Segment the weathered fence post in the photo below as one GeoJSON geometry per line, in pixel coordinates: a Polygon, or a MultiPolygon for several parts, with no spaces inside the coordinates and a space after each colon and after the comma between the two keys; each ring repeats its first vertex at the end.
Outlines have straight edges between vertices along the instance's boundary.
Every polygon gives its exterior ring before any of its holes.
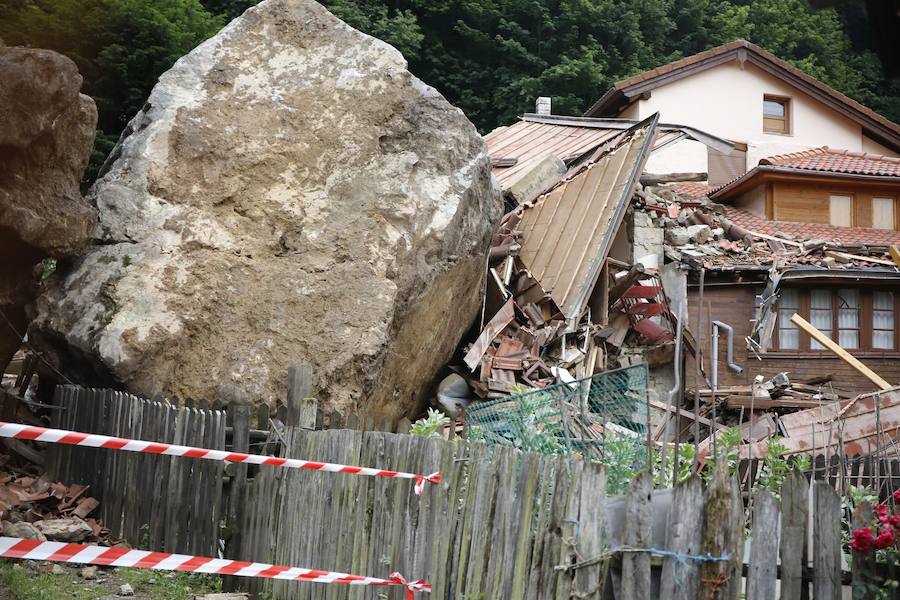
{"type": "MultiPolygon", "coordinates": [[[[674,554],[695,556],[700,554],[702,545],[704,510],[704,492],[702,480],[695,474],[687,481],[676,486],[673,492],[672,501],[668,515],[666,549],[674,554]]],[[[700,567],[698,561],[686,559],[682,556],[666,556],[663,561],[661,592],[660,597],[675,600],[695,600],[699,589],[700,567]]]]}
{"type": "Polygon", "coordinates": [[[305,400],[309,398],[312,392],[312,369],[310,365],[304,363],[297,365],[291,365],[288,370],[287,421],[287,426],[298,426],[308,429],[315,429],[315,404],[312,405],[312,414],[310,418],[310,408],[305,400]]]}
{"type": "MultiPolygon", "coordinates": [[[[626,501],[625,542],[626,548],[641,549],[649,549],[652,543],[651,536],[651,496],[653,484],[652,477],[648,471],[643,471],[632,480],[626,501]]],[[[621,597],[625,600],[642,600],[651,597],[651,558],[649,552],[626,552],[622,556],[622,572],[621,597]]]]}
{"type": "Polygon", "coordinates": [[[782,527],[780,545],[781,571],[781,592],[780,596],[782,600],[796,600],[801,598],[802,581],[802,571],[806,563],[806,545],[809,496],[808,498],[809,487],[807,479],[795,468],[783,482],[781,495],[782,517],[782,527]]]}
{"type": "MultiPolygon", "coordinates": [[[[229,499],[228,528],[230,536],[227,542],[229,554],[234,555],[241,549],[241,525],[245,510],[244,501],[246,497],[245,490],[247,483],[247,464],[233,463],[234,472],[232,476],[229,488],[229,499]]],[[[228,407],[231,418],[232,432],[232,451],[244,453],[249,452],[249,439],[252,411],[252,407],[247,404],[233,404],[228,407]]],[[[236,577],[229,576],[224,579],[225,588],[231,590],[236,589],[240,585],[236,577]]]]}
{"type": "MultiPolygon", "coordinates": [[[[725,461],[720,461],[716,468],[714,479],[707,493],[703,530],[703,540],[702,553],[713,557],[730,556],[735,545],[735,537],[743,539],[742,527],[736,525],[733,515],[734,506],[731,482],[725,461]]],[[[707,561],[701,565],[700,592],[698,597],[710,600],[724,599],[728,589],[729,580],[732,575],[731,560],[726,561],[707,561]]]]}
{"type": "Polygon", "coordinates": [[[814,576],[814,592],[816,600],[841,600],[841,499],[835,491],[827,482],[818,481],[813,485],[814,499],[813,544],[814,576]]]}
{"type": "Polygon", "coordinates": [[[736,477],[732,476],[730,481],[732,508],[732,520],[731,527],[735,533],[731,547],[732,558],[729,564],[730,572],[730,579],[726,599],[731,600],[738,600],[742,597],[744,542],[745,515],[741,487],[736,477]]]}
{"type": "Polygon", "coordinates": [[[755,506],[753,513],[752,535],[749,570],[747,584],[747,600],[774,600],[776,591],[777,568],[778,528],[779,512],[775,498],[770,492],[763,490],[756,495],[754,499],[755,506]]]}

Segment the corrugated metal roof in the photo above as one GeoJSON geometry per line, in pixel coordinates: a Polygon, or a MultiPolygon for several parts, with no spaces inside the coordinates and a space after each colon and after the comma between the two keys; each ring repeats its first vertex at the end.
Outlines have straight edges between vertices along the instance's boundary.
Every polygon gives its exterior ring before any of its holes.
{"type": "Polygon", "coordinates": [[[632,194],[634,185],[642,172],[657,132],[658,114],[626,131],[614,132],[622,137],[616,146],[589,163],[524,210],[520,224],[523,240],[519,256],[525,266],[551,297],[567,318],[578,318],[586,305],[632,194]]]}
{"type": "MultiPolygon", "coordinates": [[[[484,137],[490,155],[494,161],[516,161],[512,166],[493,166],[493,174],[504,184],[512,180],[527,167],[530,160],[552,154],[567,163],[576,159],[598,146],[611,140],[637,123],[622,119],[593,119],[552,115],[533,115],[527,114],[518,122],[512,125],[496,129],[484,137]]],[[[733,144],[702,132],[677,125],[660,125],[653,149],[659,149],[686,137],[723,148],[727,151],[733,144]]]]}

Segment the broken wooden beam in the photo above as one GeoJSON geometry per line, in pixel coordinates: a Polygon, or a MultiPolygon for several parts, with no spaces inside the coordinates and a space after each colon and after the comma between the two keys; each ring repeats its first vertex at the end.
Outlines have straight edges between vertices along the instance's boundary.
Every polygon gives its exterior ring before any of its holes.
{"type": "Polygon", "coordinates": [[[792,322],[818,342],[834,353],[840,358],[883,390],[891,389],[893,386],[870,369],[835,342],[828,337],[807,321],[795,312],[791,318],[792,322]]]}
{"type": "Polygon", "coordinates": [[[830,402],[825,400],[821,401],[809,399],[801,399],[788,396],[782,396],[778,398],[755,397],[739,395],[735,396],[729,396],[726,400],[726,407],[733,409],[739,409],[741,408],[757,410],[781,409],[799,409],[814,408],[830,402]]]}
{"type": "Polygon", "coordinates": [[[608,302],[610,305],[617,300],[645,274],[645,266],[641,263],[634,263],[629,269],[615,284],[609,291],[608,296],[608,302]]]}

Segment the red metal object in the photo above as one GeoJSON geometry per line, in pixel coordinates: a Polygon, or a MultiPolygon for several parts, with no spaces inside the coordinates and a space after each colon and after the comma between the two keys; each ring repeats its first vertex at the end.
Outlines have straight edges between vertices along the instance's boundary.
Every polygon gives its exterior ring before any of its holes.
{"type": "Polygon", "coordinates": [[[628,317],[631,327],[640,334],[648,343],[653,344],[665,343],[674,339],[672,324],[669,320],[670,313],[667,299],[658,276],[653,275],[650,279],[654,282],[649,285],[635,284],[621,296],[625,312],[628,317]],[[652,321],[652,317],[660,317],[652,321]]]}

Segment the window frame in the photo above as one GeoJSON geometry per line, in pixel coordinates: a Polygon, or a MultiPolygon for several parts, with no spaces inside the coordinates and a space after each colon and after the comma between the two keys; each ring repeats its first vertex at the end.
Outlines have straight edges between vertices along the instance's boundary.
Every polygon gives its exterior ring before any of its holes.
{"type": "Polygon", "coordinates": [[[845,191],[840,192],[834,191],[829,191],[828,194],[829,221],[829,225],[833,227],[857,227],[857,192],[845,191]],[[831,206],[832,197],[837,197],[850,198],[850,225],[836,225],[832,223],[831,206]]]}
{"type": "MultiPolygon", "coordinates": [[[[819,283],[787,286],[779,290],[779,295],[783,289],[798,289],[799,315],[809,322],[811,305],[811,289],[829,289],[832,294],[832,339],[839,338],[839,293],[841,289],[856,288],[859,293],[859,317],[858,324],[859,348],[846,348],[851,354],[876,357],[900,355],[900,295],[894,286],[887,285],[871,286],[856,286],[840,283],[819,283]],[[873,348],[873,327],[874,323],[873,294],[875,290],[894,292],[894,349],[873,348]]],[[[780,332],[776,315],[776,323],[770,339],[768,354],[814,356],[831,355],[830,349],[812,349],[810,335],[798,327],[799,335],[798,348],[780,349],[780,332]]],[[[773,307],[777,314],[781,298],[773,307]]]]}
{"type": "Polygon", "coordinates": [[[793,136],[792,101],[790,97],[773,94],[764,94],[763,101],[763,111],[762,115],[763,119],[763,133],[776,135],[793,136]],[[765,114],[765,102],[775,102],[784,105],[784,117],[770,116],[765,114]],[[767,119],[783,122],[784,126],[783,130],[778,130],[770,129],[766,124],[767,119]]]}
{"type": "Polygon", "coordinates": [[[897,213],[900,211],[900,203],[898,203],[898,196],[891,194],[880,194],[876,192],[871,194],[872,211],[871,220],[871,228],[887,231],[900,229],[900,214],[897,213]],[[874,217],[874,205],[876,199],[886,199],[892,201],[893,207],[893,223],[891,228],[880,228],[875,226],[874,217]]]}

